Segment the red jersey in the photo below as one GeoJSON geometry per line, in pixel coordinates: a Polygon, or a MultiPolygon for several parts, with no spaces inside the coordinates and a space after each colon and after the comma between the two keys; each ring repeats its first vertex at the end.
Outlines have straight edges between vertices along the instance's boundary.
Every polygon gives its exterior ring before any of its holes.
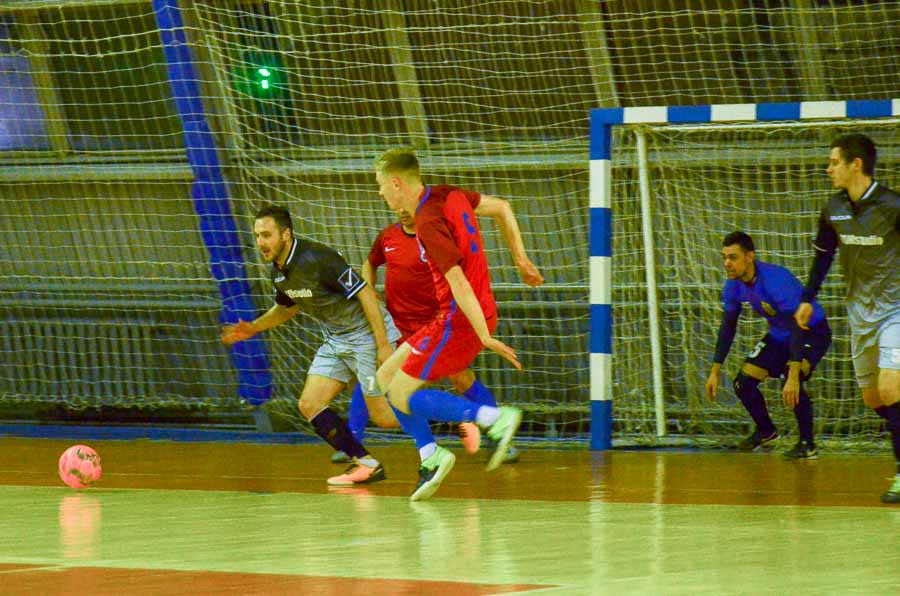
{"type": "MultiPolygon", "coordinates": [[[[469,282],[480,304],[486,319],[494,318],[498,314],[491,288],[488,267],[481,236],[474,210],[480,202],[480,194],[450,186],[427,186],[417,209],[415,218],[417,239],[423,249],[432,272],[437,298],[440,304],[441,313],[448,318],[458,309],[444,274],[454,266],[459,265],[469,282]]],[[[467,320],[465,315],[460,313],[461,318],[467,320]]]]}
{"type": "Polygon", "coordinates": [[[400,223],[396,223],[385,228],[376,239],[368,256],[368,262],[375,269],[386,263],[385,284],[385,294],[386,306],[399,330],[406,337],[411,335],[435,319],[440,311],[430,267],[421,250],[415,234],[407,234],[400,223]]]}

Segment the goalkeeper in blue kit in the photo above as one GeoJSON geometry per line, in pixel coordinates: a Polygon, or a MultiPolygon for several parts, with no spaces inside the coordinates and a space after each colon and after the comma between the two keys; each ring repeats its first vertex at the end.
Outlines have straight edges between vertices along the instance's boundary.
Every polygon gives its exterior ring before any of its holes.
{"type": "Polygon", "coordinates": [[[804,385],[831,344],[831,332],[822,307],[813,301],[808,329],[801,329],[792,316],[800,304],[803,287],[797,278],[784,267],[756,260],[753,239],[743,231],[734,231],[723,238],[722,255],[727,276],[722,295],[724,310],[711,370],[705,386],[707,398],[713,402],[717,395],[721,366],[728,354],[735,336],[743,303],[749,304],[753,311],[767,320],[769,330],[748,355],[733,383],[735,393],[756,424],[753,433],[739,443],[738,450],[754,451],[778,438],[778,433],[769,415],[765,400],[758,386],[769,377],[783,378],[782,398],[786,406],[792,408],[798,425],[799,439],[795,446],[784,454],[789,459],[813,459],[818,456],[813,434],[813,405],[804,385]]]}

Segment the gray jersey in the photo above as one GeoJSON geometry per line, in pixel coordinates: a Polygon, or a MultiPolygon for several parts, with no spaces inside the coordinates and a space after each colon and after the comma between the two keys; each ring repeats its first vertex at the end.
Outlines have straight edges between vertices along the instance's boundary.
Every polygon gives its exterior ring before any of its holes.
{"type": "Polygon", "coordinates": [[[834,253],[840,245],[839,255],[847,286],[846,298],[849,321],[855,334],[865,334],[873,330],[888,317],[900,309],[900,196],[874,181],[855,205],[844,190],[831,197],[821,214],[815,246],[818,251],[834,253]]]}
{"type": "Polygon", "coordinates": [[[276,289],[275,302],[286,307],[299,306],[301,311],[317,320],[324,328],[326,335],[349,339],[372,334],[360,301],[354,297],[365,287],[366,283],[353,269],[338,252],[322,244],[304,239],[295,238],[291,250],[283,268],[273,265],[271,276],[276,289]]]}

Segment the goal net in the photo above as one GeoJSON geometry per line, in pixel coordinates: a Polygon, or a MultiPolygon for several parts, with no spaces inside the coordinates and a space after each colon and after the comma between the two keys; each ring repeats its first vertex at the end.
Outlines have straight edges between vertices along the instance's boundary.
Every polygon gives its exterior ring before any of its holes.
{"type": "MultiPolygon", "coordinates": [[[[198,119],[209,125],[215,140],[218,173],[226,186],[243,260],[241,275],[257,313],[271,306],[272,290],[250,234],[253,212],[266,201],[286,204],[295,216],[298,234],[337,247],[358,268],[379,230],[392,220],[373,183],[372,161],[381,151],[401,144],[417,148],[428,183],[452,183],[507,199],[519,218],[526,245],[547,281],[539,291],[523,286],[493,223],[481,222],[501,316],[498,335],[518,350],[526,370],[516,372],[490,354],[475,360],[476,373],[500,400],[526,409],[524,432],[539,436],[584,436],[589,426],[589,178],[585,147],[589,111],[595,107],[830,99],[852,88],[856,99],[881,99],[896,91],[899,3],[792,0],[762,3],[716,0],[700,3],[640,0],[437,2],[430,0],[180,0],[10,0],[0,3],[0,407],[0,417],[28,417],[32,404],[59,420],[69,409],[117,408],[121,421],[158,419],[163,408],[187,408],[207,420],[209,413],[236,413],[246,421],[236,369],[218,338],[222,307],[221,288],[192,194],[199,171],[188,162],[198,119]],[[173,93],[159,15],[173,5],[181,6],[185,38],[204,111],[181,114],[184,87],[173,93]]],[[[622,213],[615,220],[617,263],[636,269],[616,278],[617,374],[635,377],[616,390],[616,417],[622,431],[648,434],[653,402],[638,399],[647,369],[638,348],[647,341],[639,258],[624,250],[641,239],[635,220],[622,213]]],[[[300,318],[264,337],[277,407],[296,416],[295,402],[320,335],[316,324],[300,318]]],[[[714,256],[702,259],[716,285],[714,256]]]]}
{"type": "MultiPolygon", "coordinates": [[[[563,70],[526,63],[534,57],[504,50],[518,37],[528,39],[524,53],[572,50],[579,62],[577,18],[555,21],[550,14],[530,18],[530,8],[511,5],[445,11],[427,3],[396,3],[299,6],[293,3],[235,4],[196,1],[196,25],[204,31],[201,52],[212,65],[218,88],[228,90],[221,102],[234,143],[226,155],[239,173],[232,199],[242,228],[252,228],[252,213],[265,202],[285,203],[294,215],[296,233],[339,249],[353,266],[361,266],[377,234],[395,219],[379,196],[373,169],[374,158],[389,147],[413,146],[419,155],[426,184],[450,184],[506,199],[516,213],[527,249],[548,282],[538,291],[524,285],[494,222],[481,220],[494,291],[501,312],[497,336],[517,349],[526,369],[519,373],[491,354],[481,354],[474,365],[477,376],[504,403],[521,405],[528,411],[526,433],[555,436],[564,425],[573,434],[587,429],[587,325],[586,214],[582,205],[587,179],[582,156],[583,102],[591,91],[590,77],[572,78],[563,70]],[[542,27],[551,35],[541,39],[542,27]]],[[[294,401],[319,340],[316,326],[302,320],[270,332],[276,393],[286,411],[295,412],[294,401]]],[[[265,269],[251,253],[251,278],[264,278],[265,269]]],[[[257,303],[271,302],[271,288],[260,282],[257,303]]]]}
{"type": "MultiPolygon", "coordinates": [[[[666,434],[714,437],[744,435],[750,420],[730,386],[747,354],[766,331],[766,322],[744,306],[735,343],[725,364],[718,404],[707,403],[704,392],[722,313],[721,294],[725,277],[720,254],[722,237],[732,230],[744,230],[753,237],[758,259],[785,266],[805,284],[812,260],[812,245],[819,211],[834,191],[825,172],[830,142],[836,136],[851,131],[866,134],[875,141],[879,151],[876,179],[894,189],[900,184],[900,119],[804,121],[734,124],[663,125],[624,126],[614,143],[612,207],[614,213],[613,298],[615,317],[613,353],[614,410],[626,433],[647,438],[657,435],[652,378],[645,363],[651,362],[644,252],[652,249],[655,259],[666,434]],[[643,243],[638,171],[646,167],[651,211],[652,247],[643,243]],[[647,163],[641,165],[635,143],[641,134],[646,139],[647,163]]],[[[814,405],[817,434],[851,443],[873,439],[881,430],[881,420],[865,408],[852,371],[842,272],[837,259],[818,298],[827,312],[834,335],[833,344],[808,385],[814,405]]],[[[780,382],[770,380],[761,385],[774,421],[782,433],[797,433],[792,413],[781,404],[780,382]]]]}

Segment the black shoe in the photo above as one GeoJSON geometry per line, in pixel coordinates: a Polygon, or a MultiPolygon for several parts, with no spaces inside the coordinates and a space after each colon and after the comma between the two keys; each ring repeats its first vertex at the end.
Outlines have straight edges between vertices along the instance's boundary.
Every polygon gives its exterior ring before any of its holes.
{"type": "Polygon", "coordinates": [[[816,459],[818,455],[817,449],[814,445],[800,439],[793,448],[783,454],[786,459],[807,460],[816,459]]]}
{"type": "Polygon", "coordinates": [[[438,446],[436,452],[423,462],[419,469],[419,480],[416,488],[410,497],[410,501],[418,501],[430,498],[438,489],[442,481],[452,469],[455,463],[455,457],[453,453],[442,447],[438,446]]]}
{"type": "Polygon", "coordinates": [[[754,431],[751,435],[742,440],[737,446],[738,451],[750,452],[754,451],[776,440],[778,437],[777,431],[773,431],[770,435],[764,437],[760,435],[758,431],[754,431]]]}

